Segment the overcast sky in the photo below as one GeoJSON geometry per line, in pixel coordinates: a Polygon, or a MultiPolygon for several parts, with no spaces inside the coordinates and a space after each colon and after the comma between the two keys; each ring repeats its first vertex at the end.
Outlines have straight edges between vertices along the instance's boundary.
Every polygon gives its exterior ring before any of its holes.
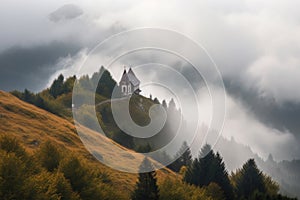
{"type": "MultiPolygon", "coordinates": [[[[223,135],[229,138],[233,136],[238,142],[248,145],[263,157],[267,157],[268,153],[272,153],[275,159],[285,159],[300,158],[299,143],[300,139],[300,94],[299,90],[300,82],[300,0],[234,0],[218,1],[214,0],[170,1],[142,1],[138,0],[126,1],[122,0],[114,1],[107,0],[67,1],[56,0],[48,1],[32,1],[2,0],[0,8],[0,89],[8,91],[27,88],[34,91],[38,91],[46,87],[58,73],[63,73],[67,76],[75,73],[75,66],[79,65],[91,49],[100,42],[111,35],[122,31],[140,27],[156,27],[170,29],[183,33],[204,46],[217,64],[222,74],[228,95],[227,108],[227,115],[223,135]]],[[[114,71],[113,76],[118,79],[121,75],[114,71]]]]}

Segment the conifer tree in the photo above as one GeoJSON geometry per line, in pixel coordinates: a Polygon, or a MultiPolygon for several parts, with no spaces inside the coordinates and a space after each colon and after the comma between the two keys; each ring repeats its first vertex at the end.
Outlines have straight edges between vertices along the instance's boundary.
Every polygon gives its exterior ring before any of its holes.
{"type": "Polygon", "coordinates": [[[224,163],[222,158],[218,152],[215,155],[215,160],[214,158],[215,164],[215,179],[213,182],[217,183],[222,189],[224,192],[226,199],[232,199],[234,195],[233,194],[233,188],[228,177],[228,173],[225,167],[225,163],[224,163]]]}
{"type": "Polygon", "coordinates": [[[140,170],[144,170],[148,168],[147,172],[148,171],[151,170],[150,172],[142,173],[139,174],[139,176],[135,191],[134,191],[132,196],[132,200],[158,200],[159,198],[159,192],[157,184],[156,173],[154,170],[154,168],[148,158],[145,158],[142,163],[140,167],[140,170]]]}
{"type": "Polygon", "coordinates": [[[168,106],[170,110],[176,110],[176,105],[174,100],[173,97],[170,101],[168,106]]]}
{"type": "Polygon", "coordinates": [[[76,79],[76,75],[73,76],[68,78],[67,78],[63,85],[63,93],[67,93],[72,92],[74,85],[75,82],[77,78],[76,79]]]}
{"type": "Polygon", "coordinates": [[[177,159],[170,165],[169,166],[170,169],[176,172],[179,172],[181,168],[181,167],[185,166],[187,167],[191,165],[192,163],[192,156],[190,148],[188,146],[186,141],[184,141],[181,147],[175,157],[177,157],[177,159]]]}
{"type": "Polygon", "coordinates": [[[109,71],[107,70],[102,66],[101,67],[99,71],[99,72],[93,74],[91,81],[95,88],[96,85],[96,93],[97,93],[108,98],[111,98],[115,85],[116,87],[116,83],[115,81],[112,77],[109,71]]]}
{"type": "Polygon", "coordinates": [[[34,94],[27,89],[25,89],[24,92],[23,96],[23,100],[29,103],[33,104],[35,100],[35,98],[34,94]]]}
{"type": "Polygon", "coordinates": [[[205,145],[201,150],[198,158],[196,158],[188,168],[184,178],[184,181],[191,184],[198,186],[207,186],[209,183],[208,177],[211,175],[207,173],[209,173],[210,163],[212,163],[213,157],[213,151],[212,153],[211,148],[209,145],[205,145]]]}
{"type": "Polygon", "coordinates": [[[54,80],[49,90],[49,93],[55,98],[62,94],[63,90],[64,76],[61,74],[60,74],[57,79],[54,80]]]}
{"type": "Polygon", "coordinates": [[[167,105],[167,104],[165,100],[162,101],[162,105],[166,110],[168,106],[167,105]]]}
{"type": "Polygon", "coordinates": [[[155,104],[160,104],[159,100],[155,97],[153,101],[155,104]]]}
{"type": "Polygon", "coordinates": [[[236,182],[236,184],[237,194],[239,198],[248,198],[254,194],[255,192],[264,193],[266,192],[266,190],[264,182],[264,178],[262,172],[258,169],[254,159],[249,159],[243,166],[241,170],[240,171],[240,175],[236,182]]]}
{"type": "Polygon", "coordinates": [[[226,170],[225,165],[219,153],[215,154],[211,149],[210,145],[205,145],[201,150],[199,157],[195,159],[190,167],[189,166],[184,177],[184,181],[191,184],[202,187],[203,186],[207,186],[213,182],[217,184],[221,187],[224,192],[226,199],[233,199],[233,190],[229,180],[227,171],[226,170]]]}

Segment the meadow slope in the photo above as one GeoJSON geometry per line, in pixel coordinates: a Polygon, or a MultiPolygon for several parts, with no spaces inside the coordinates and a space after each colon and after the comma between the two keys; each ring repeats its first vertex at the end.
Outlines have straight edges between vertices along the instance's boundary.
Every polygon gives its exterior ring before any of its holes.
{"type": "MultiPolygon", "coordinates": [[[[6,92],[0,91],[0,135],[10,135],[16,137],[22,144],[29,153],[32,153],[38,149],[41,144],[47,141],[52,141],[65,148],[72,153],[73,153],[84,158],[94,167],[108,173],[113,183],[113,186],[129,195],[134,188],[138,176],[135,174],[120,172],[112,169],[104,165],[95,159],[85,148],[77,134],[76,128],[73,123],[39,108],[25,102],[6,92]]],[[[165,168],[164,169],[158,170],[157,173],[159,183],[167,177],[171,178],[175,178],[179,175],[165,168]]],[[[96,150],[104,155],[114,156],[118,152],[114,152],[107,146],[99,144],[96,150]]],[[[85,127],[80,127],[84,131],[88,131],[92,136],[103,137],[103,141],[108,139],[102,135],[85,127]]],[[[125,150],[127,154],[132,154],[132,159],[143,159],[143,156],[138,156],[131,151],[123,147],[120,147],[125,150]]]]}

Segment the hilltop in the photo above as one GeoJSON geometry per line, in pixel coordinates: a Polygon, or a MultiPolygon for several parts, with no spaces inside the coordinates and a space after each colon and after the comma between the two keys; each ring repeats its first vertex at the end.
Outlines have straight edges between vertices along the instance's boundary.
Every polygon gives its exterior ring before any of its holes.
{"type": "MultiPolygon", "coordinates": [[[[112,77],[109,71],[102,67],[91,76],[85,75],[81,77],[72,76],[65,79],[63,75],[59,75],[53,82],[51,86],[35,94],[25,89],[24,92],[14,91],[10,93],[20,99],[68,120],[73,123],[72,106],[75,106],[77,119],[81,124],[97,132],[104,132],[98,129],[98,123],[102,127],[106,136],[121,145],[129,149],[140,152],[150,147],[153,150],[158,149],[168,143],[172,138],[177,129],[177,126],[181,117],[181,113],[176,107],[173,99],[167,104],[165,100],[159,102],[157,98],[148,98],[136,93],[131,93],[129,105],[129,110],[131,117],[135,123],[141,126],[145,126],[150,122],[149,113],[149,109],[156,104],[161,104],[166,110],[168,115],[167,120],[163,128],[160,132],[150,139],[142,139],[144,140],[135,139],[121,130],[114,120],[111,109],[111,101],[118,101],[118,105],[124,105],[129,97],[121,94],[120,88],[112,77]],[[111,96],[115,87],[117,88],[117,95],[114,97],[111,96]],[[97,119],[92,115],[95,106],[97,119]],[[74,94],[73,89],[76,91],[74,94]]],[[[160,115],[158,112],[154,117],[159,119],[160,115]]]]}

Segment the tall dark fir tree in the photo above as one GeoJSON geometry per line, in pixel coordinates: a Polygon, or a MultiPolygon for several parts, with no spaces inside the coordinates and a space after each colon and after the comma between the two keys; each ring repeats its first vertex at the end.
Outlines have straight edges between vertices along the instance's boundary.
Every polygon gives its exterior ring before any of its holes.
{"type": "Polygon", "coordinates": [[[136,188],[132,195],[132,200],[158,200],[159,198],[159,190],[157,184],[156,173],[152,164],[147,157],[146,157],[140,166],[140,171],[145,170],[149,171],[151,172],[141,173],[139,175],[138,181],[136,187],[136,188]]]}
{"type": "Polygon", "coordinates": [[[241,170],[240,171],[240,176],[237,180],[236,187],[236,192],[239,198],[248,198],[253,195],[253,194],[258,192],[261,193],[265,193],[266,191],[263,174],[258,168],[254,160],[255,159],[249,159],[243,166],[241,170]]]}
{"type": "Polygon", "coordinates": [[[188,167],[184,177],[184,181],[190,184],[196,185],[201,187],[206,186],[213,182],[219,185],[224,192],[226,199],[230,200],[233,199],[233,190],[228,177],[228,173],[226,170],[225,165],[219,153],[215,154],[211,149],[210,145],[205,145],[201,150],[198,158],[195,159],[192,164],[188,167]]]}
{"type": "Polygon", "coordinates": [[[55,79],[50,87],[49,92],[54,98],[56,98],[63,93],[63,89],[64,77],[62,74],[60,74],[57,79],[55,79]]]}
{"type": "Polygon", "coordinates": [[[175,156],[177,159],[171,164],[168,167],[172,170],[176,172],[179,172],[182,167],[185,166],[187,167],[191,165],[192,163],[192,156],[191,151],[186,141],[185,140],[182,145],[178,152],[175,156]]]}

